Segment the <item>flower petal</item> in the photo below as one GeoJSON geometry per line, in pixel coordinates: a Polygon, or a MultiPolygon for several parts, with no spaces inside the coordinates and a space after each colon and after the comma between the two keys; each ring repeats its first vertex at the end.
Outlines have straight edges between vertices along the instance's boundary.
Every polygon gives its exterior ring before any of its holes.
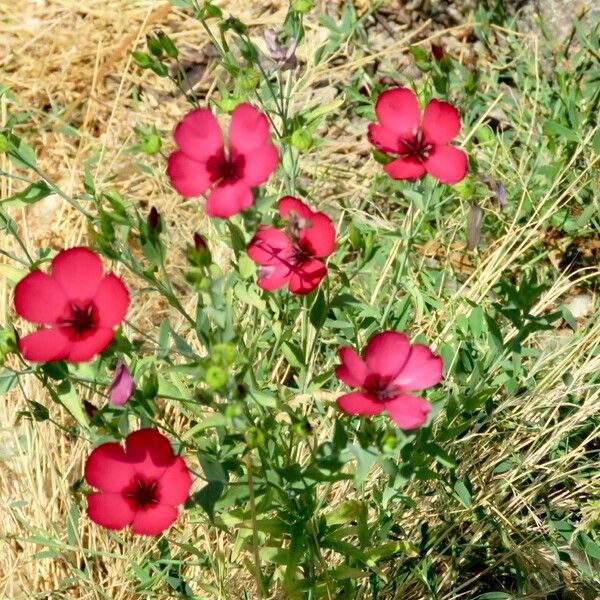
{"type": "Polygon", "coordinates": [[[441,358],[433,353],[428,347],[420,344],[416,344],[411,347],[409,356],[398,376],[395,378],[393,383],[410,392],[422,390],[434,386],[442,380],[443,363],[441,358]]]}
{"type": "Polygon", "coordinates": [[[50,328],[46,329],[41,329],[26,336],[18,340],[18,349],[24,359],[35,362],[47,362],[65,359],[68,355],[72,342],[57,328],[50,328]]]}
{"type": "Polygon", "coordinates": [[[418,397],[406,395],[395,398],[392,400],[385,402],[385,407],[389,415],[400,428],[408,430],[420,427],[426,422],[431,406],[425,399],[418,397]]]}
{"type": "Polygon", "coordinates": [[[393,178],[399,180],[415,180],[424,174],[426,170],[424,165],[413,157],[400,157],[385,165],[384,170],[393,178]]]}
{"type": "Polygon", "coordinates": [[[422,127],[425,142],[441,145],[446,145],[457,136],[461,128],[460,115],[457,109],[448,103],[433,99],[428,104],[425,109],[423,116],[422,127]]]}
{"type": "Polygon", "coordinates": [[[189,157],[182,151],[175,151],[168,157],[167,173],[172,185],[178,193],[187,198],[199,196],[208,190],[212,183],[212,178],[211,174],[207,169],[205,163],[197,161],[189,157]]]}
{"type": "Polygon", "coordinates": [[[210,194],[206,203],[206,212],[210,217],[228,218],[250,207],[254,201],[251,189],[245,181],[241,180],[235,183],[226,183],[217,185],[210,194]]]}
{"type": "Polygon", "coordinates": [[[307,294],[317,287],[322,279],[327,275],[327,268],[323,262],[317,259],[310,259],[297,265],[293,269],[289,284],[289,291],[295,294],[302,295],[307,294]]]}
{"type": "Polygon", "coordinates": [[[286,264],[282,263],[278,265],[269,265],[261,266],[258,273],[257,284],[262,289],[266,291],[272,291],[280,288],[288,284],[292,273],[291,269],[286,264]]]}
{"type": "Polygon", "coordinates": [[[76,340],[72,340],[67,360],[73,363],[88,362],[96,355],[102,352],[110,343],[114,336],[114,332],[112,328],[101,328],[97,329],[92,333],[86,337],[81,338],[76,340]]]}
{"type": "Polygon", "coordinates": [[[342,347],[338,353],[342,364],[336,368],[335,373],[338,378],[351,387],[362,387],[364,383],[368,373],[367,365],[357,353],[351,347],[342,347]]]}
{"type": "Polygon", "coordinates": [[[133,533],[141,535],[156,536],[168,529],[177,518],[178,512],[177,508],[173,506],[164,504],[156,504],[136,513],[133,519],[131,527],[133,533]]]}
{"type": "Polygon", "coordinates": [[[174,463],[174,455],[169,440],[157,430],[152,428],[144,428],[129,434],[126,439],[126,454],[136,473],[143,475],[148,479],[157,478],[163,475],[166,468],[174,463]]]}
{"type": "Polygon", "coordinates": [[[256,233],[248,245],[247,252],[250,258],[259,265],[278,265],[286,264],[293,250],[291,241],[283,232],[277,229],[263,226],[256,233]]]}
{"type": "Polygon", "coordinates": [[[233,110],[229,131],[229,144],[231,149],[242,154],[247,154],[262,146],[266,145],[269,139],[269,123],[267,118],[264,114],[254,107],[248,104],[240,104],[233,110]]]}
{"type": "Polygon", "coordinates": [[[393,378],[401,371],[409,355],[410,349],[410,343],[408,339],[404,334],[393,331],[387,331],[374,335],[369,341],[364,352],[364,356],[369,372],[376,374],[384,378],[388,377],[393,378]]]}
{"type": "Polygon", "coordinates": [[[103,265],[98,255],[85,247],[75,247],[58,253],[52,261],[52,276],[63,289],[69,299],[78,300],[87,300],[93,298],[103,277],[103,265]]]}
{"type": "Polygon", "coordinates": [[[131,523],[135,517],[135,513],[129,504],[120,493],[95,492],[87,496],[87,501],[88,505],[87,512],[89,518],[97,524],[108,529],[114,530],[118,530],[122,529],[131,523]]]}
{"type": "Polygon", "coordinates": [[[14,303],[16,312],[22,317],[34,323],[47,324],[54,323],[65,309],[68,300],[61,286],[50,276],[40,271],[35,271],[30,273],[18,282],[15,288],[14,303]]]}
{"type": "Polygon", "coordinates": [[[354,415],[376,415],[381,413],[384,409],[384,404],[378,401],[368,394],[360,392],[353,392],[342,396],[337,399],[338,406],[344,413],[354,415]]]}
{"type": "Polygon", "coordinates": [[[309,218],[311,226],[301,229],[299,237],[300,246],[305,249],[308,249],[311,254],[316,257],[325,257],[330,255],[335,249],[335,241],[336,233],[335,228],[330,218],[324,212],[315,212],[309,218]]]}
{"type": "Polygon", "coordinates": [[[161,504],[176,505],[185,503],[188,498],[192,484],[192,480],[183,458],[177,456],[172,465],[168,467],[159,480],[159,496],[161,504]]]}
{"type": "Polygon", "coordinates": [[[101,445],[94,449],[87,460],[85,467],[85,479],[88,484],[102,491],[109,492],[119,493],[130,484],[135,473],[123,449],[120,444],[113,442],[109,442],[101,445]]]}
{"type": "Polygon", "coordinates": [[[382,152],[387,153],[397,153],[401,151],[402,143],[401,145],[399,135],[376,123],[371,123],[368,128],[368,133],[367,135],[369,142],[382,152]]]}
{"type": "Polygon", "coordinates": [[[420,110],[418,102],[414,93],[409,88],[394,88],[384,92],[378,97],[375,108],[376,115],[380,123],[389,131],[404,137],[409,137],[415,134],[420,122],[420,110]]]}
{"type": "Polygon", "coordinates": [[[273,144],[266,144],[244,155],[245,160],[244,167],[244,181],[251,187],[255,187],[267,181],[272,173],[277,169],[279,158],[278,150],[273,144]]]}
{"type": "Polygon", "coordinates": [[[310,219],[314,213],[306,204],[299,199],[292,196],[284,196],[278,202],[278,210],[281,217],[286,219],[290,216],[290,212],[292,212],[302,219],[310,219]]]}
{"type": "Polygon", "coordinates": [[[465,177],[468,167],[468,162],[466,154],[461,150],[452,146],[434,146],[430,156],[424,161],[424,166],[429,174],[446,184],[453,184],[459,182],[465,177]]]}
{"type": "Polygon", "coordinates": [[[121,322],[125,317],[129,303],[129,294],[127,289],[120,278],[114,274],[110,273],[102,280],[94,297],[94,303],[98,311],[99,317],[99,327],[104,328],[108,328],[113,327],[121,322]]]}
{"type": "Polygon", "coordinates": [[[177,126],[174,132],[174,138],[177,145],[187,156],[195,161],[204,162],[215,155],[219,155],[223,153],[223,140],[221,130],[217,120],[210,110],[203,108],[199,108],[188,113],[177,126]]]}

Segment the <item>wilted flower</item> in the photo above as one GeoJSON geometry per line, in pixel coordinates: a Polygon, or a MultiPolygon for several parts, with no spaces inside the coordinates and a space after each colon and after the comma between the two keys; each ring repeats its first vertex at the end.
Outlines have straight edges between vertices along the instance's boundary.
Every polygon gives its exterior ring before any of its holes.
{"type": "Polygon", "coordinates": [[[488,188],[494,195],[496,201],[500,207],[505,207],[508,203],[505,188],[500,182],[485,174],[480,174],[480,179],[488,188]]]}
{"type": "Polygon", "coordinates": [[[109,389],[108,398],[110,404],[117,406],[124,406],[134,392],[135,386],[134,380],[129,370],[124,362],[119,358],[115,371],[112,382],[109,389]]]}
{"type": "Polygon", "coordinates": [[[65,360],[76,363],[88,361],[107,347],[114,337],[114,327],[124,319],[129,303],[129,294],[121,279],[112,273],[104,275],[102,262],[97,254],[85,247],[78,247],[59,252],[52,261],[50,274],[34,271],[22,279],[15,288],[14,303],[16,311],[20,316],[32,322],[47,326],[18,340],[18,348],[25,359],[38,362],[65,360]]]}
{"type": "Polygon", "coordinates": [[[169,440],[157,430],[148,428],[139,430],[128,435],[125,442],[125,450],[117,443],[112,442],[103,444],[93,450],[86,463],[85,478],[88,484],[100,490],[89,495],[87,512],[90,519],[99,525],[112,530],[119,530],[129,525],[134,533],[151,536],[159,535],[176,520],[178,513],[177,506],[187,501],[192,483],[190,475],[182,457],[174,455],[169,440]]]}
{"type": "Polygon", "coordinates": [[[469,250],[474,250],[479,244],[481,233],[481,227],[483,220],[483,211],[481,207],[473,203],[470,207],[467,219],[467,246],[469,250]]]}
{"type": "Polygon", "coordinates": [[[339,354],[342,364],[336,368],[336,376],[349,386],[359,388],[359,391],[343,395],[337,401],[339,408],[345,413],[355,415],[377,415],[385,410],[401,429],[412,429],[422,426],[426,421],[432,406],[424,399],[409,393],[431,387],[442,381],[442,359],[432,353],[428,347],[420,344],[411,345],[407,337],[402,333],[391,331],[375,334],[369,341],[364,351],[364,360],[350,347],[341,347],[339,354]]]}
{"type": "Polygon", "coordinates": [[[457,183],[465,177],[468,167],[467,156],[463,151],[449,144],[458,134],[461,127],[460,116],[456,108],[447,103],[433,99],[427,105],[421,118],[419,105],[415,95],[409,88],[396,88],[383,92],[377,99],[375,110],[379,123],[370,123],[368,133],[369,141],[382,153],[399,155],[396,159],[385,165],[384,170],[394,179],[414,180],[427,173],[447,184],[457,183]]]}
{"type": "Polygon", "coordinates": [[[277,166],[279,158],[277,148],[270,143],[268,119],[264,114],[249,104],[239,104],[233,112],[228,133],[228,152],[224,149],[223,137],[219,124],[209,109],[199,108],[187,114],[175,129],[174,136],[178,149],[169,156],[167,173],[175,189],[185,197],[193,197],[209,192],[206,207],[207,214],[212,217],[227,218],[248,208],[254,203],[252,188],[266,182],[277,166]]]}
{"type": "Polygon", "coordinates": [[[297,47],[297,42],[296,38],[292,37],[288,46],[285,46],[280,43],[278,33],[274,30],[270,28],[266,28],[264,32],[264,38],[269,52],[272,59],[276,62],[278,67],[283,71],[295,68],[297,65],[297,59],[295,55],[295,51],[297,47]]]}

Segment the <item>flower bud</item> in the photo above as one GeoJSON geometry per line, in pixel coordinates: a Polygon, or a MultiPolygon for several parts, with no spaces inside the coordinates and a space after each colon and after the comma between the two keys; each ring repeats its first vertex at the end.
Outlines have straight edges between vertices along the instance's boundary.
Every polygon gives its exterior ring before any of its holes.
{"type": "Polygon", "coordinates": [[[152,206],[148,216],[148,225],[150,229],[154,232],[158,234],[162,231],[162,224],[160,215],[156,208],[152,206]]]}
{"type": "Polygon", "coordinates": [[[257,427],[250,427],[246,432],[245,436],[246,442],[249,448],[256,448],[264,446],[265,440],[265,436],[263,432],[257,427]]]}
{"type": "Polygon", "coordinates": [[[141,389],[143,394],[146,399],[151,399],[155,398],[158,392],[159,385],[158,377],[156,371],[153,367],[149,372],[145,374],[142,380],[142,385],[141,389]]]}
{"type": "Polygon", "coordinates": [[[129,370],[123,361],[119,358],[112,382],[109,389],[108,398],[110,404],[114,406],[124,406],[132,395],[135,388],[135,384],[132,376],[129,370]]]}
{"type": "Polygon", "coordinates": [[[297,148],[301,152],[306,152],[312,147],[313,143],[313,138],[310,132],[306,129],[298,129],[293,132],[291,138],[291,142],[293,146],[297,148]]]}
{"type": "Polygon", "coordinates": [[[226,371],[222,368],[214,365],[209,367],[206,371],[204,375],[204,380],[208,387],[214,390],[221,388],[227,383],[228,379],[228,375],[226,371]]]}
{"type": "Polygon", "coordinates": [[[192,265],[200,267],[206,267],[210,265],[212,261],[212,257],[205,238],[200,234],[196,232],[194,235],[194,247],[188,247],[188,260],[192,265]]]}
{"type": "Polygon", "coordinates": [[[305,13],[309,11],[313,6],[313,0],[292,0],[292,9],[297,12],[301,13],[305,13]]]}
{"type": "Polygon", "coordinates": [[[431,48],[433,56],[434,56],[435,60],[439,62],[443,60],[445,53],[442,46],[437,44],[431,44],[431,48]]]}

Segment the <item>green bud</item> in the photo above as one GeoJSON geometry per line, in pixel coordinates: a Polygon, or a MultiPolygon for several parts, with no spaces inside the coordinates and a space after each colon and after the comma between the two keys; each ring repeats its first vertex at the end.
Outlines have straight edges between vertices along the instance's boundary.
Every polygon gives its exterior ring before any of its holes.
{"type": "Polygon", "coordinates": [[[148,34],[146,37],[147,48],[153,55],[157,57],[161,57],[163,52],[163,48],[160,40],[148,34]]]}
{"type": "Polygon", "coordinates": [[[191,284],[198,290],[202,291],[210,289],[211,282],[209,278],[205,276],[203,269],[194,267],[185,273],[185,279],[191,284]]]}
{"type": "Polygon", "coordinates": [[[220,364],[227,366],[231,365],[235,362],[237,355],[237,349],[235,345],[230,343],[219,343],[212,347],[211,352],[211,359],[213,363],[220,364]]]}
{"type": "Polygon", "coordinates": [[[178,50],[174,43],[168,35],[167,35],[162,31],[158,33],[158,38],[163,49],[167,55],[171,58],[177,59],[179,54],[178,50]]]}
{"type": "Polygon", "coordinates": [[[0,153],[2,153],[7,152],[10,146],[10,144],[7,136],[3,134],[0,134],[0,153]]]}
{"type": "Polygon", "coordinates": [[[396,436],[392,434],[386,434],[382,442],[383,450],[387,452],[391,452],[397,447],[398,441],[396,436]]]}
{"type": "Polygon", "coordinates": [[[154,367],[149,373],[145,374],[142,380],[141,390],[145,398],[150,399],[155,398],[158,392],[159,387],[159,383],[157,374],[154,367]]]}
{"type": "Polygon", "coordinates": [[[227,405],[224,412],[226,418],[232,419],[240,416],[243,414],[243,410],[242,406],[238,403],[233,403],[227,405]]]}
{"type": "Polygon", "coordinates": [[[161,150],[162,144],[160,137],[154,132],[147,136],[140,142],[139,147],[143,152],[149,155],[153,155],[158,153],[161,150]]]}
{"type": "Polygon", "coordinates": [[[295,437],[302,439],[306,438],[312,431],[312,427],[306,417],[294,422],[291,427],[295,437]]]}
{"type": "Polygon", "coordinates": [[[249,448],[256,448],[264,446],[265,442],[265,436],[263,432],[259,428],[255,427],[250,427],[246,432],[245,436],[246,442],[249,448]]]}
{"type": "Polygon", "coordinates": [[[454,185],[455,191],[462,197],[466,199],[470,198],[475,194],[476,188],[475,184],[471,177],[465,177],[463,180],[454,185]]]}
{"type": "Polygon", "coordinates": [[[255,90],[258,86],[260,82],[260,75],[254,68],[250,66],[243,70],[238,79],[239,84],[241,89],[245,92],[251,92],[255,90]]]}
{"type": "Polygon", "coordinates": [[[293,132],[291,138],[291,142],[293,146],[297,148],[301,152],[306,152],[312,147],[313,143],[313,138],[310,132],[306,129],[298,129],[293,132]]]}
{"type": "Polygon", "coordinates": [[[194,235],[194,246],[188,246],[187,253],[189,263],[196,267],[208,267],[212,262],[212,258],[211,253],[205,238],[200,234],[196,232],[194,235]]]}
{"type": "Polygon", "coordinates": [[[208,387],[214,390],[221,388],[227,383],[228,379],[228,375],[226,371],[222,368],[218,366],[214,365],[207,369],[204,375],[204,380],[208,387]]]}
{"type": "Polygon", "coordinates": [[[475,131],[475,136],[480,143],[490,142],[494,141],[495,137],[494,133],[490,126],[485,123],[477,128],[476,133],[475,131]]]}
{"type": "Polygon", "coordinates": [[[240,99],[230,94],[225,95],[221,94],[220,98],[216,102],[220,109],[227,113],[231,113],[236,107],[240,103],[240,99]]]}
{"type": "Polygon", "coordinates": [[[294,11],[301,13],[305,13],[312,9],[313,5],[313,0],[292,0],[291,6],[294,11]]]}

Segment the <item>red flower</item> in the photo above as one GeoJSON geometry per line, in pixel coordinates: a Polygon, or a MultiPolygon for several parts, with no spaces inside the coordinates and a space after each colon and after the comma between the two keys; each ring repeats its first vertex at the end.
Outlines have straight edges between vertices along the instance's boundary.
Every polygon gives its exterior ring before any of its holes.
{"type": "Polygon", "coordinates": [[[319,259],[329,256],[335,250],[335,229],[330,218],[322,212],[315,212],[297,198],[286,196],[279,200],[278,207],[281,217],[288,220],[285,232],[275,228],[261,226],[246,249],[251,259],[261,266],[258,277],[258,284],[261,288],[271,291],[288,284],[290,291],[295,294],[307,294],[316,287],[327,273],[327,269],[323,261],[319,259]]]}
{"type": "Polygon", "coordinates": [[[14,300],[16,312],[29,321],[47,326],[20,339],[18,343],[19,350],[24,358],[32,361],[43,362],[66,359],[71,362],[86,362],[106,348],[114,337],[114,327],[124,319],[129,303],[129,294],[121,280],[112,273],[104,275],[102,262],[97,254],[86,248],[78,247],[59,252],[52,261],[50,274],[34,271],[22,279],[16,286],[14,300]]]}
{"type": "Polygon", "coordinates": [[[178,512],[177,506],[184,503],[188,497],[192,482],[184,460],[179,456],[174,455],[168,439],[155,429],[142,429],[127,435],[124,451],[119,443],[105,443],[94,449],[88,459],[85,468],[85,478],[88,484],[100,490],[89,495],[87,513],[91,520],[108,529],[119,530],[131,524],[133,533],[152,536],[160,534],[176,520],[178,512]]]}
{"type": "Polygon", "coordinates": [[[418,344],[412,345],[404,334],[387,330],[372,337],[365,348],[363,361],[350,347],[341,348],[339,354],[342,364],[336,368],[336,376],[349,386],[359,388],[360,392],[354,392],[343,395],[337,401],[339,408],[345,413],[355,415],[376,415],[385,410],[401,429],[414,429],[424,424],[431,409],[430,404],[423,398],[410,395],[410,392],[426,389],[439,383],[442,378],[442,361],[425,346],[418,344]]]}
{"type": "Polygon", "coordinates": [[[208,109],[200,108],[188,113],[175,129],[174,138],[179,149],[169,155],[167,173],[175,189],[184,197],[195,197],[210,190],[205,210],[209,216],[226,218],[250,207],[253,202],[252,188],[266,182],[278,163],[278,150],[269,142],[269,124],[266,116],[251,105],[239,104],[233,112],[228,134],[229,151],[225,151],[220,127],[215,117],[208,109]]]}
{"type": "Polygon", "coordinates": [[[379,150],[385,153],[399,155],[396,159],[386,165],[384,169],[392,178],[414,180],[427,172],[445,184],[456,184],[465,177],[468,167],[466,154],[458,148],[448,145],[459,133],[461,126],[459,112],[450,104],[433,99],[428,103],[421,118],[419,105],[413,92],[407,88],[396,88],[383,92],[377,99],[375,110],[380,124],[373,123],[369,125],[368,134],[369,141],[379,150]]]}

